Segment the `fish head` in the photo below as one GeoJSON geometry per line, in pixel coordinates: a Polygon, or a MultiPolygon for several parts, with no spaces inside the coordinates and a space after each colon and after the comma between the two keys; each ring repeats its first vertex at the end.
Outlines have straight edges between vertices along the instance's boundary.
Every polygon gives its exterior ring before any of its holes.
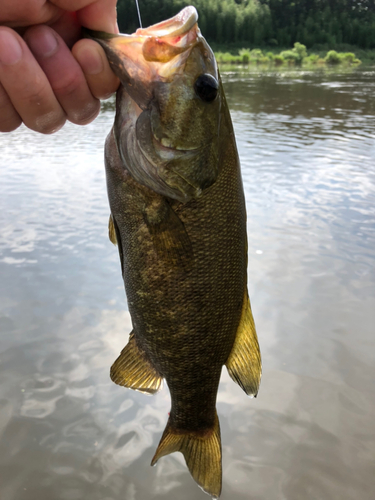
{"type": "Polygon", "coordinates": [[[121,81],[122,87],[117,96],[117,113],[114,129],[118,150],[125,166],[137,181],[159,193],[182,202],[186,202],[201,195],[203,191],[214,183],[219,173],[218,141],[223,92],[214,55],[208,44],[201,34],[197,23],[198,15],[195,7],[186,7],[175,17],[147,28],[140,28],[132,35],[106,35],[92,37],[102,45],[112,68],[121,81]]]}

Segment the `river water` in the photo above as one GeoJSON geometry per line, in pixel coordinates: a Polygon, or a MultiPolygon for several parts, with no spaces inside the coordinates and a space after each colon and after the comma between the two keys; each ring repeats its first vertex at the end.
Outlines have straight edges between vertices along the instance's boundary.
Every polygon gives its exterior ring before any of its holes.
{"type": "MultiPolygon", "coordinates": [[[[223,76],[241,158],[248,214],[249,256],[249,289],[263,356],[264,371],[259,398],[250,400],[229,378],[224,368],[218,398],[223,447],[223,498],[265,500],[373,500],[375,482],[375,112],[375,68],[359,68],[353,71],[330,72],[286,71],[258,73],[224,72],[223,76]]],[[[135,500],[162,499],[196,500],[209,498],[192,482],[180,453],[163,458],[155,468],[148,467],[167,420],[170,405],[168,389],[151,398],[117,386],[109,380],[109,368],[126,342],[131,326],[122,284],[118,254],[107,238],[108,207],[103,164],[103,142],[113,120],[113,107],[107,103],[98,119],[86,128],[69,125],[53,136],[43,137],[23,128],[0,138],[0,500],[135,500]]]]}

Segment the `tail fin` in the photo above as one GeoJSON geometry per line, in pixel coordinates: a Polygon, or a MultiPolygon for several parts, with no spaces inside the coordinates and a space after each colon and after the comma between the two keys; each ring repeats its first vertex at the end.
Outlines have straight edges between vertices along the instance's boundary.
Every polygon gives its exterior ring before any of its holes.
{"type": "Polygon", "coordinates": [[[221,493],[222,481],[221,448],[220,428],[218,418],[216,414],[214,427],[209,431],[203,434],[195,432],[184,432],[173,429],[168,422],[156,452],[152,460],[151,465],[155,465],[159,458],[174,452],[181,452],[184,456],[188,468],[193,478],[202,489],[214,498],[219,498],[221,493]]]}

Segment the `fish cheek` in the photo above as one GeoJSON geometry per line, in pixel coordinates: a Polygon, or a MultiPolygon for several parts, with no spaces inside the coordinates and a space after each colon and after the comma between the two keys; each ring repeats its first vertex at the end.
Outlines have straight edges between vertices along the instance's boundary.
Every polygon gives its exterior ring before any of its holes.
{"type": "Polygon", "coordinates": [[[217,123],[219,114],[215,107],[214,103],[209,107],[196,96],[194,89],[194,83],[193,79],[179,75],[170,83],[161,83],[155,87],[154,95],[154,99],[151,106],[151,124],[154,136],[163,146],[180,150],[190,150],[200,148],[210,141],[215,129],[210,125],[213,121],[217,123]]]}
{"type": "Polygon", "coordinates": [[[207,103],[200,100],[195,94],[192,82],[190,91],[186,91],[186,81],[180,78],[169,87],[165,85],[159,85],[150,110],[150,117],[152,134],[163,146],[173,149],[179,154],[158,166],[159,175],[172,188],[185,193],[188,198],[195,198],[200,196],[201,192],[215,182],[218,176],[220,166],[218,160],[218,139],[220,120],[220,97],[214,102],[207,103]],[[179,89],[177,83],[181,83],[179,89]]]}
{"type": "Polygon", "coordinates": [[[185,155],[188,157],[173,160],[164,165],[160,171],[160,176],[168,180],[168,184],[172,186],[179,186],[184,185],[184,190],[186,190],[192,198],[196,198],[200,196],[202,192],[213,184],[218,177],[219,169],[217,141],[213,141],[200,151],[190,155],[185,155]]]}

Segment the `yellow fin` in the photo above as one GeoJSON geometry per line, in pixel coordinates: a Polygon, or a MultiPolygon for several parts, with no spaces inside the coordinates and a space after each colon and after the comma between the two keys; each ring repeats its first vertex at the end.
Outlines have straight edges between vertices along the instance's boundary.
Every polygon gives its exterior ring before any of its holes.
{"type": "Polygon", "coordinates": [[[109,238],[111,242],[115,245],[117,245],[116,231],[115,230],[112,214],[111,216],[110,214],[109,221],[108,229],[109,233],[109,238]]]}
{"type": "Polygon", "coordinates": [[[234,344],[231,352],[226,363],[227,368],[230,376],[245,392],[248,396],[256,396],[259,388],[261,376],[261,356],[254,322],[247,290],[246,289],[244,299],[242,313],[234,344]]]}
{"type": "Polygon", "coordinates": [[[221,493],[222,481],[221,446],[220,429],[218,418],[216,414],[214,426],[210,431],[203,433],[174,430],[168,422],[156,452],[152,460],[151,465],[155,465],[160,458],[174,452],[181,452],[184,456],[188,468],[193,478],[200,487],[214,498],[219,498],[221,493]]]}
{"type": "Polygon", "coordinates": [[[110,376],[113,382],[119,385],[148,394],[154,394],[160,390],[162,386],[163,378],[156,370],[143,352],[138,347],[135,340],[134,333],[130,334],[129,342],[122,351],[120,355],[111,367],[110,376]]]}

